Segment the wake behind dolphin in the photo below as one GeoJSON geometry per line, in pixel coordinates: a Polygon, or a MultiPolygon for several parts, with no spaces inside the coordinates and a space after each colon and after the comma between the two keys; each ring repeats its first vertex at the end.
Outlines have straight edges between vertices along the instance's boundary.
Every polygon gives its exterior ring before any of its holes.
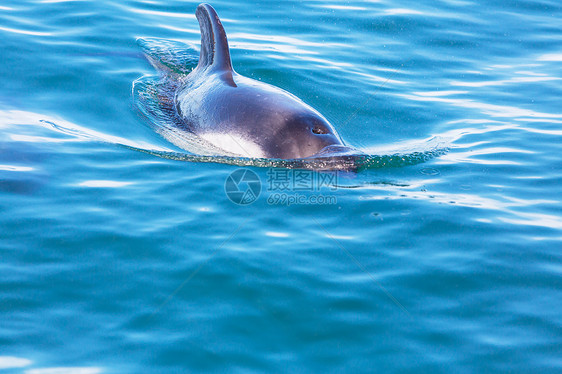
{"type": "MultiPolygon", "coordinates": [[[[195,67],[196,57],[192,52],[193,48],[181,43],[152,39],[139,39],[138,42],[149,60],[159,73],[159,78],[144,77],[134,82],[134,96],[137,107],[159,134],[177,146],[188,151],[201,160],[245,164],[251,163],[256,166],[275,166],[314,169],[354,170],[371,165],[374,157],[380,162],[380,156],[371,156],[346,145],[333,126],[317,111],[293,95],[277,87],[239,75],[233,69],[226,34],[217,13],[209,4],[200,4],[195,12],[201,29],[201,47],[198,61],[195,67]]],[[[422,162],[443,152],[432,150],[427,153],[417,152],[407,164],[422,162]]]]}

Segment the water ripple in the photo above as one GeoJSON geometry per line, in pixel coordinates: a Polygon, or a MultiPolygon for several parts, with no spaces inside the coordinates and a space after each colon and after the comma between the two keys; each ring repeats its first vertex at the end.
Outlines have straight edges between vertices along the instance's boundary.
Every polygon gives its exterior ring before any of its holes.
{"type": "Polygon", "coordinates": [[[459,206],[471,208],[477,208],[482,211],[472,219],[482,222],[493,223],[485,211],[497,211],[503,214],[494,218],[500,221],[517,225],[542,227],[556,229],[562,229],[562,217],[550,214],[537,213],[533,213],[522,211],[519,209],[545,205],[560,204],[560,200],[536,199],[524,199],[514,198],[504,195],[493,197],[486,197],[474,194],[462,193],[451,193],[436,191],[432,191],[424,188],[423,191],[414,190],[415,186],[423,186],[430,185],[435,182],[424,180],[426,181],[418,181],[413,185],[406,188],[397,186],[393,188],[388,184],[373,184],[364,188],[387,192],[390,190],[394,192],[395,196],[381,195],[369,195],[361,197],[362,200],[376,200],[380,201],[409,199],[425,201],[431,203],[459,206]],[[484,217],[477,217],[481,214],[484,217]]]}
{"type": "Polygon", "coordinates": [[[51,36],[54,34],[51,32],[35,31],[19,29],[10,28],[4,27],[0,27],[0,31],[19,34],[34,36],[51,36]]]}
{"type": "Polygon", "coordinates": [[[401,167],[425,162],[430,159],[441,156],[447,152],[448,139],[436,137],[416,142],[408,142],[380,147],[375,149],[366,149],[370,154],[363,154],[358,157],[348,158],[344,156],[340,159],[327,156],[319,156],[315,158],[288,160],[240,157],[229,155],[223,156],[224,152],[210,148],[196,139],[190,140],[194,145],[189,147],[197,152],[193,153],[177,152],[167,148],[140,141],[134,141],[93,130],[59,119],[53,119],[39,114],[14,110],[0,111],[0,128],[6,129],[5,133],[11,140],[34,143],[63,143],[81,141],[89,141],[109,143],[163,158],[181,161],[225,163],[241,166],[274,167],[314,169],[327,169],[342,168],[351,170],[377,168],[401,167]],[[64,134],[66,138],[33,135],[17,133],[23,131],[28,131],[34,127],[38,130],[45,129],[54,130],[54,134],[64,134]],[[204,152],[198,155],[198,151],[204,152]]]}
{"type": "Polygon", "coordinates": [[[548,54],[544,54],[538,57],[538,61],[558,62],[562,62],[562,53],[550,53],[548,54]]]}
{"type": "MultiPolygon", "coordinates": [[[[44,367],[42,368],[30,368],[22,372],[28,374],[99,374],[103,372],[102,368],[96,367],[44,367]]],[[[33,361],[24,358],[9,356],[0,356],[0,370],[7,369],[25,368],[34,365],[33,361]]]]}
{"type": "Polygon", "coordinates": [[[10,356],[0,356],[0,370],[3,369],[19,368],[28,366],[32,364],[32,361],[28,360],[28,359],[10,356]]]}
{"type": "MultiPolygon", "coordinates": [[[[1,86],[0,91],[0,279],[1,373],[191,372],[253,372],[364,372],[368,367],[390,372],[562,372],[560,343],[562,272],[561,150],[562,6],[555,0],[509,0],[494,2],[448,0],[432,2],[406,0],[216,1],[214,5],[228,27],[235,67],[242,73],[281,86],[322,111],[349,142],[373,156],[363,171],[338,174],[334,188],[297,192],[306,196],[321,193],[337,199],[337,205],[270,205],[265,188],[258,200],[247,206],[234,205],[225,193],[224,181],[240,165],[248,165],[267,187],[268,167],[298,166],[267,160],[217,158],[193,155],[167,142],[136,115],[129,84],[150,69],[133,42],[137,36],[180,38],[199,46],[200,34],[193,14],[198,2],[177,0],[73,1],[0,1],[1,86]],[[377,281],[409,311],[406,315],[372,281],[377,281]]],[[[191,47],[191,61],[196,63],[198,47],[191,47]]],[[[333,174],[306,170],[314,175],[333,174]]]]}
{"type": "Polygon", "coordinates": [[[552,122],[552,119],[562,118],[562,114],[538,112],[533,110],[504,105],[500,105],[481,102],[476,101],[470,98],[463,99],[459,98],[457,99],[416,95],[414,94],[397,94],[398,97],[402,97],[411,100],[425,102],[435,102],[444,103],[458,107],[473,109],[478,109],[483,114],[493,117],[521,118],[526,120],[529,116],[531,119],[542,118],[551,122],[552,122]]]}

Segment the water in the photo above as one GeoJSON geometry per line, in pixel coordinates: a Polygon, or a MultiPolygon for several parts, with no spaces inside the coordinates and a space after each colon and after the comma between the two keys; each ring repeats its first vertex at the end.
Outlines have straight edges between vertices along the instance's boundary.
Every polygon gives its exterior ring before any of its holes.
{"type": "Polygon", "coordinates": [[[353,173],[313,173],[312,191],[277,184],[297,171],[242,162],[261,182],[261,195],[252,204],[236,205],[225,195],[225,181],[240,165],[196,161],[158,135],[133,108],[131,82],[154,72],[135,43],[137,37],[165,38],[199,45],[199,31],[194,15],[197,1],[3,1],[0,7],[0,212],[0,373],[114,373],[223,371],[246,372],[559,372],[562,368],[562,229],[561,186],[562,8],[557,1],[500,1],[492,4],[467,1],[352,1],[214,2],[229,37],[234,67],[240,74],[274,84],[295,94],[327,116],[348,144],[382,157],[439,149],[448,151],[413,163],[388,162],[353,173]]]}

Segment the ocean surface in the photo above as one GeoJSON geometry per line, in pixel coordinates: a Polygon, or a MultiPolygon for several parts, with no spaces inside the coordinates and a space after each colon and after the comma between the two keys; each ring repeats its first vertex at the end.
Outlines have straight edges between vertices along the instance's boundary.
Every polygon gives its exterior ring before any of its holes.
{"type": "Polygon", "coordinates": [[[562,9],[560,1],[408,1],[404,0],[213,1],[229,38],[234,69],[240,74],[281,87],[301,98],[331,121],[347,144],[380,157],[381,162],[350,172],[324,172],[194,158],[156,133],[134,104],[132,86],[136,79],[157,74],[136,45],[139,37],[170,39],[199,47],[200,33],[194,14],[198,1],[1,0],[0,17],[0,374],[262,372],[561,373],[562,369],[562,9]]]}

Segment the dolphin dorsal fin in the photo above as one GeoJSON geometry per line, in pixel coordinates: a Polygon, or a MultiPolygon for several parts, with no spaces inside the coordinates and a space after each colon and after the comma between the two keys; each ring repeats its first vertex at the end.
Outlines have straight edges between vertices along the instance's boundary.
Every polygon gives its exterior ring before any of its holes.
{"type": "Polygon", "coordinates": [[[201,4],[197,7],[196,16],[200,24],[201,38],[201,48],[199,61],[197,69],[210,69],[215,72],[222,72],[231,77],[233,71],[226,33],[216,12],[210,4],[201,4]]]}

